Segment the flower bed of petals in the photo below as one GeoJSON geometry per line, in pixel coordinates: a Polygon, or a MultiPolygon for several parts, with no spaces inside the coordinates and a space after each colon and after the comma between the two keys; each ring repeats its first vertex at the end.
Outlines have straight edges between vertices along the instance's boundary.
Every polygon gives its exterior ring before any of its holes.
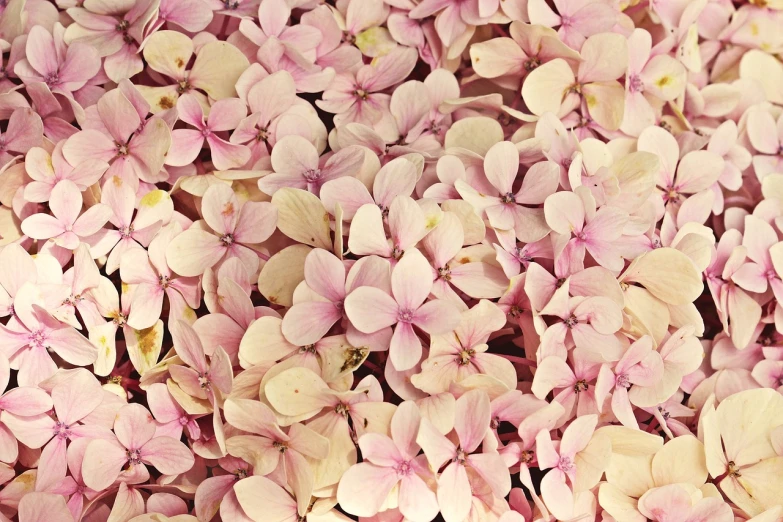
{"type": "Polygon", "coordinates": [[[783,0],[0,0],[0,522],[577,522],[782,522],[783,518],[783,163],[783,0]]]}

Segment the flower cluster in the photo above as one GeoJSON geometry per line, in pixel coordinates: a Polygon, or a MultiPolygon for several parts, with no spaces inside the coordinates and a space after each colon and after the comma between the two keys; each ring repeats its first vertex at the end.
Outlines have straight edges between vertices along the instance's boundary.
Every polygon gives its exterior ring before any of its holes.
{"type": "Polygon", "coordinates": [[[783,0],[0,0],[0,522],[553,522],[783,522],[783,62],[783,0]]]}

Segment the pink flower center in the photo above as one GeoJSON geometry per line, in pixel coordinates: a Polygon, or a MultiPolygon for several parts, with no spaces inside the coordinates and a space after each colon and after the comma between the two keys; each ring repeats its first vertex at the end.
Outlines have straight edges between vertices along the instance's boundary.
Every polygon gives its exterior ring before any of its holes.
{"type": "Polygon", "coordinates": [[[247,478],[248,475],[247,470],[243,469],[239,468],[241,469],[236,469],[233,474],[235,475],[237,481],[242,479],[247,478]]]}
{"type": "Polygon", "coordinates": [[[47,85],[51,87],[59,84],[60,83],[58,74],[57,72],[53,72],[48,74],[44,77],[44,81],[47,85]]]}
{"type": "Polygon", "coordinates": [[[769,280],[775,279],[777,277],[777,273],[776,272],[774,269],[769,269],[765,274],[766,278],[769,280]]]}
{"type": "Polygon", "coordinates": [[[139,449],[129,449],[126,451],[126,455],[130,464],[135,465],[139,465],[142,463],[140,451],[139,449]]]}
{"type": "Polygon", "coordinates": [[[457,363],[463,366],[469,364],[471,360],[475,354],[475,350],[469,349],[463,349],[459,354],[457,358],[457,363]]]}
{"type": "Polygon", "coordinates": [[[286,452],[288,448],[287,443],[278,441],[273,442],[273,448],[274,448],[282,454],[286,452]]]}
{"type": "Polygon", "coordinates": [[[128,30],[130,23],[129,21],[123,19],[115,26],[115,30],[118,32],[122,33],[128,30]]]}
{"type": "Polygon", "coordinates": [[[642,80],[639,75],[632,75],[628,80],[628,88],[630,92],[635,93],[644,91],[644,84],[642,80]]]}
{"type": "Polygon", "coordinates": [[[168,288],[170,284],[171,280],[168,276],[164,275],[160,275],[159,278],[159,283],[162,288],[168,288]]]}
{"type": "Polygon", "coordinates": [[[226,10],[235,10],[239,8],[240,2],[237,0],[223,0],[223,4],[224,4],[226,10]]]}
{"type": "Polygon", "coordinates": [[[179,420],[180,425],[185,426],[189,423],[189,420],[187,416],[186,415],[182,415],[184,416],[179,417],[178,422],[179,420]]]}
{"type": "Polygon", "coordinates": [[[578,394],[579,393],[586,391],[589,389],[589,384],[584,380],[578,380],[574,385],[574,392],[578,394]]]}
{"type": "Polygon", "coordinates": [[[58,421],[53,428],[54,432],[54,436],[61,439],[68,439],[70,436],[70,427],[63,423],[58,421]]]}
{"type": "Polygon", "coordinates": [[[117,312],[113,319],[114,324],[118,326],[124,326],[126,323],[127,317],[121,312],[117,312]]]}
{"type": "Polygon", "coordinates": [[[628,374],[622,373],[616,377],[616,386],[628,389],[631,385],[628,374]]]}
{"type": "Polygon", "coordinates": [[[321,169],[309,169],[303,173],[303,176],[308,183],[314,183],[320,181],[322,174],[321,169]]]}
{"type": "Polygon", "coordinates": [[[658,406],[658,408],[657,408],[664,420],[668,420],[670,417],[670,412],[669,412],[661,407],[662,406],[658,406]]]}
{"type": "Polygon", "coordinates": [[[531,450],[525,450],[521,452],[520,457],[520,462],[523,463],[528,464],[532,462],[534,458],[534,452],[531,450]]]}
{"type": "Polygon", "coordinates": [[[574,465],[572,459],[569,457],[564,456],[559,459],[558,463],[557,468],[566,473],[574,469],[574,465]]]}
{"type": "Polygon", "coordinates": [[[207,138],[212,135],[212,130],[207,127],[205,127],[205,128],[201,130],[201,133],[204,138],[207,138]]]}
{"type": "Polygon", "coordinates": [[[232,245],[234,241],[234,235],[229,233],[224,235],[220,237],[220,241],[224,244],[224,246],[228,247],[232,245]]]}
{"type": "Polygon", "coordinates": [[[568,28],[568,27],[572,26],[573,22],[571,18],[568,16],[562,16],[561,14],[561,26],[568,28]]]}
{"type": "Polygon", "coordinates": [[[121,156],[125,156],[128,155],[128,144],[119,143],[115,143],[116,145],[117,150],[117,154],[121,156]]]}
{"type": "Polygon", "coordinates": [[[401,322],[408,323],[412,322],[414,315],[414,311],[409,309],[403,309],[399,311],[398,317],[398,321],[401,322]]]}
{"type": "Polygon", "coordinates": [[[450,268],[448,264],[446,264],[442,267],[439,267],[437,270],[438,274],[438,278],[443,279],[447,281],[451,281],[451,275],[450,268]]]}
{"type": "Polygon", "coordinates": [[[409,461],[400,462],[394,469],[399,476],[405,476],[409,475],[414,471],[409,461]]]}
{"type": "Polygon", "coordinates": [[[29,344],[36,347],[44,347],[47,337],[44,330],[38,330],[31,333],[28,338],[29,344]]]}
{"type": "Polygon", "coordinates": [[[134,228],[132,224],[131,225],[125,226],[119,228],[118,231],[123,239],[127,239],[131,238],[134,232],[134,228]]]}
{"type": "Polygon", "coordinates": [[[457,447],[456,454],[453,462],[457,462],[463,464],[466,462],[468,455],[469,454],[462,449],[457,447]]]}
{"type": "Polygon", "coordinates": [[[199,373],[198,376],[198,380],[199,384],[202,389],[207,389],[211,386],[210,378],[208,373],[199,373]]]}

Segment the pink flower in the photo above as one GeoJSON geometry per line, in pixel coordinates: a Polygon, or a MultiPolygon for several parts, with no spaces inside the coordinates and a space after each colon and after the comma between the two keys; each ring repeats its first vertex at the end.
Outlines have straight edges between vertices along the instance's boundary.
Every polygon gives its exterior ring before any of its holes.
{"type": "Polygon", "coordinates": [[[628,396],[628,389],[633,385],[652,387],[664,376],[664,366],[660,354],[653,349],[653,341],[651,337],[646,336],[632,343],[622,358],[613,366],[606,364],[602,365],[596,382],[596,399],[600,412],[607,394],[613,387],[612,400],[612,411],[623,425],[633,428],[637,428],[638,424],[634,416],[632,404],[628,396]]]}
{"type": "Polygon", "coordinates": [[[166,158],[166,164],[174,166],[182,166],[193,162],[200,152],[205,140],[209,144],[213,163],[217,169],[226,170],[244,165],[250,158],[250,151],[246,146],[230,143],[220,137],[215,133],[235,129],[246,115],[246,105],[240,99],[230,98],[216,101],[210,109],[209,116],[205,122],[202,106],[194,95],[183,94],[176,103],[180,119],[196,129],[177,129],[172,132],[172,145],[166,158]]]}
{"type": "Polygon", "coordinates": [[[41,240],[52,239],[55,244],[64,248],[72,250],[79,246],[80,239],[88,237],[97,232],[108,220],[111,214],[111,208],[106,205],[99,203],[91,207],[80,216],[83,203],[81,191],[74,183],[68,180],[62,180],[52,191],[49,204],[53,215],[41,214],[36,214],[26,218],[22,225],[23,232],[32,238],[41,240]]]}
{"type": "Polygon", "coordinates": [[[378,59],[374,65],[364,65],[354,74],[343,74],[336,76],[329,89],[325,90],[321,100],[316,101],[317,106],[328,112],[335,114],[334,121],[337,126],[352,122],[362,123],[371,127],[380,122],[389,109],[390,96],[381,92],[405,79],[415,65],[417,54],[413,49],[401,47],[378,59]]]}
{"type": "Polygon", "coordinates": [[[314,146],[305,138],[298,136],[286,136],[279,140],[272,149],[271,162],[274,172],[259,179],[258,184],[261,191],[272,196],[279,188],[289,187],[307,190],[319,196],[321,186],[328,181],[356,173],[361,167],[365,158],[365,151],[359,147],[350,147],[342,149],[331,156],[319,159],[318,153],[314,146]]]}
{"type": "Polygon", "coordinates": [[[109,255],[106,264],[106,274],[111,274],[118,269],[124,255],[141,246],[148,246],[154,235],[160,230],[161,226],[169,222],[173,213],[173,202],[170,195],[161,190],[152,190],[138,200],[138,208],[134,214],[134,210],[137,205],[137,196],[130,184],[117,177],[113,177],[104,184],[101,196],[102,204],[113,211],[109,221],[116,229],[101,229],[86,239],[94,258],[109,255]]]}
{"type": "Polygon", "coordinates": [[[166,249],[171,240],[178,234],[178,224],[174,223],[152,240],[149,246],[149,254],[140,248],[133,248],[126,252],[120,263],[120,274],[124,283],[136,285],[131,303],[131,311],[126,323],[132,328],[139,330],[151,327],[160,318],[164,295],[168,297],[170,317],[179,318],[184,317],[184,312],[187,307],[198,308],[200,301],[200,288],[197,278],[176,277],[168,267],[165,256],[166,249]]]}
{"type": "Polygon", "coordinates": [[[34,386],[53,375],[58,369],[49,352],[50,350],[67,362],[79,366],[85,366],[93,363],[97,357],[97,349],[71,326],[59,322],[37,304],[31,304],[28,308],[17,305],[15,307],[15,314],[6,325],[0,325],[0,338],[3,344],[2,349],[11,361],[12,367],[19,370],[17,378],[21,386],[34,386]]]}
{"type": "Polygon", "coordinates": [[[119,82],[118,87],[101,96],[97,103],[86,110],[91,116],[80,131],[68,138],[63,148],[63,156],[73,166],[88,160],[100,160],[111,164],[105,175],[107,179],[117,176],[135,188],[139,179],[150,183],[159,181],[166,153],[171,145],[171,134],[168,126],[162,119],[155,117],[147,118],[149,105],[134,86],[127,79],[119,82]]]}
{"type": "Polygon", "coordinates": [[[116,83],[129,78],[143,69],[143,62],[137,51],[146,34],[147,26],[156,15],[159,3],[146,0],[141,2],[116,6],[88,3],[86,7],[72,7],[66,11],[75,22],[67,27],[64,37],[67,43],[76,42],[92,45],[104,59],[104,70],[109,78],[116,83]]]}
{"type": "Polygon", "coordinates": [[[153,466],[163,474],[172,475],[186,472],[193,466],[194,460],[193,455],[187,447],[177,440],[170,437],[155,435],[156,427],[151,415],[143,406],[136,404],[128,404],[118,411],[114,424],[115,437],[108,439],[95,439],[87,446],[84,457],[82,474],[86,485],[97,491],[104,490],[122,475],[133,481],[145,480],[149,475],[146,465],[153,466]]]}
{"type": "Polygon", "coordinates": [[[601,366],[597,363],[591,360],[583,350],[575,349],[571,353],[568,361],[556,356],[547,356],[539,364],[533,379],[531,390],[536,397],[544,400],[551,390],[556,390],[553,400],[563,405],[564,410],[564,418],[579,417],[595,413],[600,410],[600,405],[596,401],[596,388],[593,381],[599,374],[601,366]]]}
{"type": "Polygon", "coordinates": [[[399,496],[398,503],[400,511],[405,517],[413,522],[428,522],[436,516],[439,510],[437,497],[422,477],[428,478],[431,474],[424,456],[419,454],[421,448],[417,441],[421,416],[415,403],[407,401],[399,405],[391,421],[391,438],[382,434],[370,433],[364,435],[358,440],[364,462],[352,466],[343,476],[337,489],[337,498],[343,508],[349,513],[361,516],[372,516],[377,513],[394,487],[399,484],[399,496]]]}
{"type": "Polygon", "coordinates": [[[101,61],[97,50],[93,47],[84,43],[76,42],[66,46],[63,40],[66,29],[59,23],[55,23],[52,34],[43,27],[39,26],[33,27],[27,37],[26,46],[26,59],[19,60],[14,68],[15,73],[26,83],[39,82],[45,83],[52,92],[69,95],[85,86],[101,69],[101,61]]]}
{"type": "Polygon", "coordinates": [[[487,353],[487,341],[492,333],[502,328],[506,322],[505,314],[495,305],[489,301],[481,300],[477,305],[462,314],[461,322],[454,331],[447,334],[432,336],[428,358],[422,362],[421,372],[410,378],[413,385],[425,392],[435,394],[448,391],[452,383],[457,383],[472,375],[482,374],[489,375],[513,389],[516,385],[516,371],[511,363],[499,355],[487,353]]]}
{"type": "Polygon", "coordinates": [[[559,26],[558,34],[566,44],[579,52],[586,38],[598,33],[609,32],[617,22],[618,14],[610,5],[599,0],[556,0],[554,3],[558,13],[556,13],[548,6],[544,0],[529,0],[528,11],[531,23],[551,27],[559,26]]]}
{"type": "Polygon", "coordinates": [[[515,230],[517,237],[524,242],[532,242],[543,238],[549,231],[543,219],[543,211],[523,205],[540,205],[550,194],[554,193],[558,186],[557,166],[551,162],[539,162],[532,166],[523,177],[521,186],[515,190],[514,185],[520,165],[519,151],[512,142],[501,142],[494,145],[487,153],[484,159],[484,172],[496,194],[481,194],[462,180],[456,180],[455,186],[460,195],[474,206],[478,212],[485,214],[493,227],[503,230],[515,230]]]}
{"type": "Polygon", "coordinates": [[[747,111],[747,136],[752,146],[758,153],[753,156],[753,165],[757,178],[761,181],[768,173],[780,172],[781,166],[781,152],[783,148],[783,117],[778,117],[777,123],[773,116],[766,111],[761,109],[747,111]]]}
{"type": "Polygon", "coordinates": [[[108,168],[108,164],[99,160],[88,160],[74,167],[67,162],[62,153],[64,142],[60,140],[55,147],[51,155],[44,148],[34,147],[29,150],[25,158],[25,170],[34,181],[25,185],[24,196],[27,201],[36,202],[45,202],[49,200],[53,189],[61,180],[71,180],[82,192],[97,182],[108,168]]]}
{"type": "Polygon", "coordinates": [[[438,478],[437,500],[443,517],[446,522],[458,522],[464,520],[470,511],[473,494],[468,471],[469,467],[474,480],[481,489],[489,488],[495,496],[504,497],[511,490],[511,482],[505,463],[499,454],[487,451],[475,453],[489,429],[491,411],[489,398],[485,390],[471,390],[463,395],[456,401],[453,426],[456,433],[457,444],[442,434],[427,420],[422,420],[418,441],[422,448],[432,469],[439,470],[446,464],[438,478]]]}
{"type": "Polygon", "coordinates": [[[437,13],[435,27],[441,40],[445,46],[449,47],[464,34],[471,34],[476,29],[470,26],[482,25],[487,22],[486,18],[490,17],[497,9],[499,1],[477,0],[458,1],[452,0],[424,0],[413,8],[408,15],[411,19],[422,19],[437,13]]]}
{"type": "Polygon", "coordinates": [[[243,262],[249,273],[255,273],[258,265],[258,254],[246,246],[263,242],[274,232],[277,219],[277,210],[270,203],[248,202],[240,204],[233,190],[224,184],[217,184],[209,188],[204,194],[201,205],[204,222],[214,233],[209,232],[202,227],[192,227],[173,238],[166,248],[166,259],[171,270],[185,277],[199,276],[208,268],[213,266],[228,258],[237,257],[243,262]]]}
{"type": "Polygon", "coordinates": [[[232,426],[249,434],[230,437],[226,442],[226,448],[230,455],[241,458],[252,465],[255,473],[260,476],[276,473],[283,477],[296,495],[299,514],[304,514],[309,504],[313,486],[312,471],[307,459],[322,460],[328,455],[328,440],[311,429],[299,423],[292,424],[286,433],[278,426],[273,411],[260,402],[240,399],[227,401],[225,405],[226,420],[232,426]]]}
{"type": "Polygon", "coordinates": [[[421,360],[422,348],[421,342],[413,327],[415,326],[432,335],[445,333],[453,329],[459,323],[459,313],[453,305],[443,300],[435,300],[425,303],[432,287],[431,268],[425,258],[417,250],[409,250],[397,264],[392,272],[391,281],[392,296],[378,288],[367,286],[357,288],[346,297],[344,306],[349,319],[359,331],[369,334],[390,326],[396,325],[389,349],[391,362],[397,370],[402,371],[412,368],[421,360]]]}
{"type": "Polygon", "coordinates": [[[667,522],[671,520],[680,520],[684,522],[700,522],[708,520],[719,522],[731,522],[734,518],[731,508],[719,498],[706,497],[695,500],[686,488],[678,484],[672,484],[649,490],[639,499],[638,508],[641,513],[650,520],[656,522],[667,522]]]}
{"type": "Polygon", "coordinates": [[[52,400],[46,392],[35,387],[19,386],[6,391],[11,377],[11,369],[7,358],[4,354],[0,354],[0,462],[14,463],[18,456],[18,447],[17,438],[13,431],[14,421],[24,423],[28,417],[35,417],[49,411],[52,407],[52,400]],[[8,426],[5,421],[11,419],[12,426],[8,426]]]}
{"type": "Polygon", "coordinates": [[[574,509],[574,494],[572,489],[577,477],[577,467],[576,456],[587,447],[593,435],[598,419],[596,415],[585,415],[579,417],[572,422],[564,432],[558,448],[554,446],[548,431],[542,430],[536,437],[536,450],[539,466],[542,470],[551,469],[544,477],[541,482],[541,496],[552,514],[559,519],[567,519],[571,517],[574,509]],[[567,481],[571,483],[572,487],[568,486],[567,481]]]}
{"type": "Polygon", "coordinates": [[[3,413],[3,421],[24,444],[31,448],[43,448],[40,459],[40,468],[36,478],[36,489],[45,490],[58,483],[66,477],[67,466],[66,449],[68,442],[82,438],[90,439],[111,437],[110,432],[103,427],[83,421],[103,402],[103,393],[97,380],[89,372],[81,370],[52,387],[51,393],[55,417],[44,414],[16,416],[11,412],[3,413]]]}
{"type": "Polygon", "coordinates": [[[686,75],[685,67],[671,56],[661,53],[652,54],[652,38],[646,30],[636,28],[628,39],[629,60],[625,84],[625,107],[621,130],[629,134],[638,136],[645,128],[653,125],[660,118],[653,106],[661,101],[671,101],[684,92],[686,75]]]}
{"type": "Polygon", "coordinates": [[[31,148],[40,146],[42,143],[43,131],[43,124],[39,115],[31,109],[19,108],[12,112],[8,121],[6,129],[4,133],[0,133],[0,166],[5,165],[17,154],[26,154],[31,148]]]}
{"type": "Polygon", "coordinates": [[[624,267],[624,260],[618,247],[618,243],[629,216],[619,208],[604,206],[597,210],[595,200],[588,189],[584,187],[577,187],[574,192],[558,192],[548,197],[545,202],[544,211],[546,222],[559,237],[555,240],[560,251],[557,262],[569,267],[571,272],[581,271],[584,267],[585,250],[597,263],[611,271],[618,272],[624,267]]]}

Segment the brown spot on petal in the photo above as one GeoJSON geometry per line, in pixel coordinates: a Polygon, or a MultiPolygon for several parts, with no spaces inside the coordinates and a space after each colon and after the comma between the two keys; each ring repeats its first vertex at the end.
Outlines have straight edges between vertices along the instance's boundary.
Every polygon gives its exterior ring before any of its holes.
{"type": "Polygon", "coordinates": [[[470,262],[470,258],[466,257],[464,257],[460,259],[457,261],[461,264],[466,264],[470,262]]]}
{"type": "Polygon", "coordinates": [[[230,216],[234,214],[235,210],[233,203],[227,203],[221,213],[222,214],[226,216],[230,216]]]}
{"type": "Polygon", "coordinates": [[[158,106],[163,109],[169,109],[174,107],[174,102],[170,97],[166,96],[163,96],[158,102],[158,106]]]}
{"type": "Polygon", "coordinates": [[[175,62],[178,68],[182,68],[185,64],[184,60],[180,57],[176,57],[175,62]]]}

